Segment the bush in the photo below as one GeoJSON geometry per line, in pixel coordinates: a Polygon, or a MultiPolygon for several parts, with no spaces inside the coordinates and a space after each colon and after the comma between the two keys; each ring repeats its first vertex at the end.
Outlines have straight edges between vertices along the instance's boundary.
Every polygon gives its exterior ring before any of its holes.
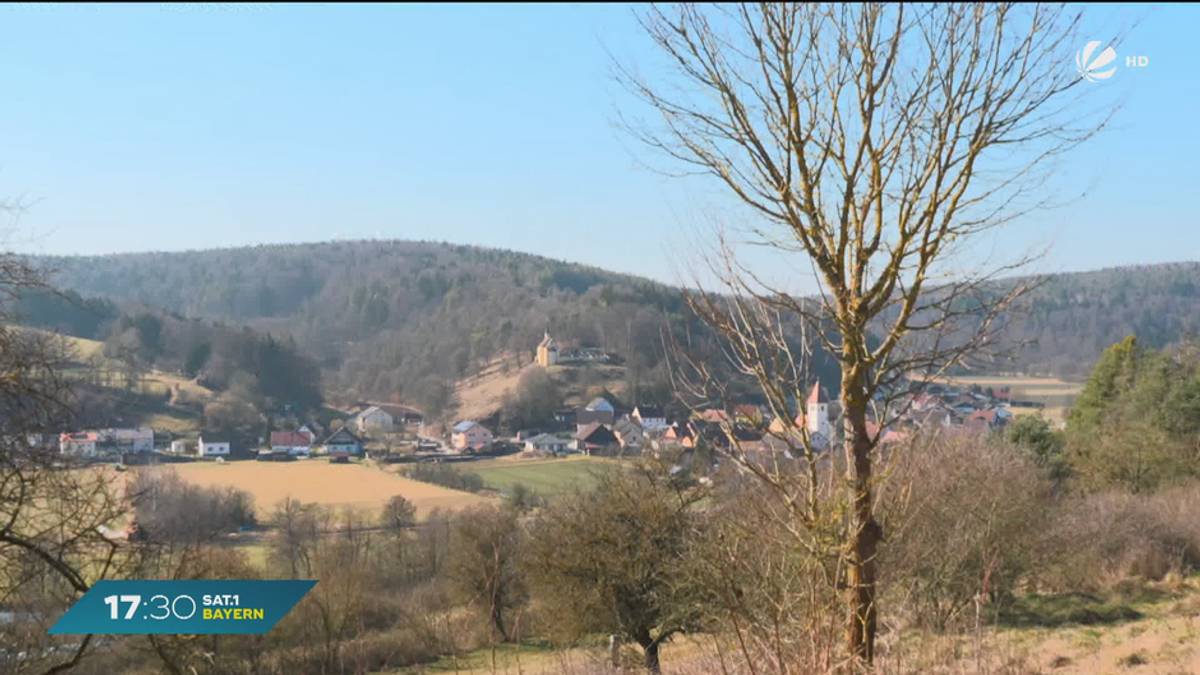
{"type": "Polygon", "coordinates": [[[247,492],[230,488],[197,486],[186,482],[171,468],[139,471],[128,487],[128,492],[134,507],[135,522],[142,538],[162,542],[205,542],[223,533],[234,531],[243,526],[256,525],[253,497],[247,492]]]}
{"type": "Polygon", "coordinates": [[[423,482],[429,483],[452,489],[470,492],[480,492],[485,487],[482,477],[477,474],[461,471],[450,465],[439,463],[422,463],[410,467],[403,472],[406,477],[423,482]]]}
{"type": "Polygon", "coordinates": [[[884,590],[895,595],[887,605],[907,608],[918,623],[945,630],[983,593],[991,601],[1009,600],[1020,582],[1040,565],[1051,487],[1040,468],[1025,453],[1000,439],[972,436],[919,438],[896,452],[881,499],[885,542],[880,554],[884,590]]]}
{"type": "Polygon", "coordinates": [[[1137,577],[1157,581],[1174,571],[1186,574],[1200,566],[1200,524],[1195,515],[1200,509],[1200,482],[1151,494],[1109,493],[1076,498],[1063,503],[1053,527],[1046,536],[1056,547],[1053,574],[1047,578],[1054,587],[1066,590],[1100,590],[1130,577],[1137,577]]]}

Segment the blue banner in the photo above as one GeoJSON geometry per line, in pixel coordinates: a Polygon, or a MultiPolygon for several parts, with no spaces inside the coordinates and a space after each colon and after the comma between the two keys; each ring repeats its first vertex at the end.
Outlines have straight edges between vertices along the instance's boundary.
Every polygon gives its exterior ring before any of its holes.
{"type": "Polygon", "coordinates": [[[108,634],[118,635],[181,634],[263,634],[268,632],[317,584],[316,580],[210,580],[188,581],[154,580],[104,580],[97,583],[72,606],[48,632],[57,635],[108,634]]]}

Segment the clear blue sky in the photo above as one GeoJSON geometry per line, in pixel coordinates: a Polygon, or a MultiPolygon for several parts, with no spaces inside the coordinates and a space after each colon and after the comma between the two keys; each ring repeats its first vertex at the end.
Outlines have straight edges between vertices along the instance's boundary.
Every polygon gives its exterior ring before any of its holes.
{"type": "MultiPolygon", "coordinates": [[[[619,95],[611,81],[605,47],[636,60],[647,53],[628,8],[617,6],[193,6],[56,6],[33,4],[0,6],[0,197],[21,196],[34,205],[18,223],[21,250],[42,253],[95,253],[184,249],[367,237],[428,239],[506,247],[675,282],[673,261],[718,187],[697,179],[673,181],[639,168],[629,144],[610,125],[619,95]]],[[[1065,190],[1091,184],[1087,197],[1010,229],[1001,245],[1016,250],[1031,241],[1055,244],[1042,269],[1051,271],[1200,258],[1200,223],[1195,215],[1200,138],[1195,121],[1200,102],[1193,49],[1200,9],[1195,6],[1097,7],[1097,27],[1141,22],[1119,53],[1150,56],[1149,69],[1119,69],[1116,78],[1090,86],[1121,86],[1127,95],[1119,126],[1077,154],[1070,170],[1057,176],[1065,190]]]]}

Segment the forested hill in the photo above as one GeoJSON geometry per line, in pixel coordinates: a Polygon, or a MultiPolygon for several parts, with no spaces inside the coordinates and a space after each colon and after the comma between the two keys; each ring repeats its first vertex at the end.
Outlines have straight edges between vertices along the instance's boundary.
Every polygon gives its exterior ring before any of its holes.
{"type": "Polygon", "coordinates": [[[1016,318],[1008,328],[1008,338],[1029,342],[1014,370],[1073,378],[1084,378],[1105,349],[1130,334],[1136,334],[1140,344],[1157,349],[1178,341],[1184,333],[1200,331],[1200,261],[1112,268],[1050,276],[1030,297],[1030,313],[1016,318]]]}
{"type": "Polygon", "coordinates": [[[647,280],[521,253],[475,247],[404,241],[357,241],[168,253],[144,253],[72,258],[42,258],[38,262],[56,270],[54,281],[64,289],[121,303],[136,302],[182,315],[248,324],[258,330],[291,337],[324,365],[326,388],[352,391],[364,397],[399,394],[411,400],[443,391],[448,383],[473,373],[502,352],[516,352],[527,363],[546,329],[571,346],[597,346],[623,356],[631,370],[649,373],[658,365],[659,330],[666,317],[680,317],[683,309],[678,290],[647,280]]]}
{"type": "MultiPolygon", "coordinates": [[[[685,313],[677,289],[644,279],[511,251],[408,241],[358,241],[169,253],[145,253],[73,258],[43,258],[41,262],[58,269],[55,279],[66,289],[123,303],[134,301],[184,315],[244,323],[275,334],[288,335],[323,364],[327,386],[364,395],[436,396],[446,383],[470,374],[501,352],[517,352],[526,363],[545,329],[570,345],[601,347],[626,357],[635,377],[653,376],[659,362],[659,330],[666,318],[682,319],[685,313]]],[[[1109,269],[1053,276],[1033,297],[1032,312],[1010,325],[1010,338],[1036,341],[1010,369],[1072,377],[1085,374],[1104,348],[1131,333],[1152,348],[1176,341],[1188,328],[1200,328],[1200,262],[1109,269]]]]}

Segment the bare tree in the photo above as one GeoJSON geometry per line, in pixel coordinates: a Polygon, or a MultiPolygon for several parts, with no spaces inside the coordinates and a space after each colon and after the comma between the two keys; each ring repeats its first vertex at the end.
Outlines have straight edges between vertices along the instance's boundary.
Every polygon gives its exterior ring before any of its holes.
{"type": "Polygon", "coordinates": [[[493,645],[498,634],[500,641],[508,641],[511,636],[504,619],[509,611],[518,609],[525,603],[528,590],[517,566],[522,542],[522,535],[518,512],[513,509],[482,506],[465,510],[455,518],[450,534],[447,567],[447,575],[458,594],[469,602],[487,608],[490,631],[490,641],[493,645]]]}
{"type": "MultiPolygon", "coordinates": [[[[815,299],[797,299],[795,281],[780,283],[734,257],[734,243],[722,236],[712,265],[723,291],[720,295],[698,287],[687,296],[693,311],[717,330],[738,370],[758,383],[782,426],[777,438],[809,459],[809,496],[816,481],[810,434],[794,420],[793,401],[804,400],[804,349],[790,334],[796,324],[840,365],[844,469],[851,509],[839,546],[849,613],[848,651],[856,663],[873,660],[876,629],[876,552],[884,534],[874,516],[874,453],[879,434],[897,412],[890,403],[915,379],[929,381],[995,343],[994,333],[1027,285],[995,281],[1029,259],[959,271],[948,265],[978,236],[1048,203],[1037,194],[1054,160],[1103,128],[1111,113],[1084,106],[1082,83],[1070,66],[1080,14],[1060,7],[995,4],[912,6],[801,4],[765,4],[726,7],[651,8],[638,19],[669,66],[669,74],[655,81],[619,64],[618,77],[649,111],[652,123],[630,114],[623,122],[638,140],[665,154],[673,172],[713,176],[751,211],[745,241],[806,262],[821,291],[815,299]]],[[[794,480],[783,481],[769,465],[759,463],[755,472],[788,501],[799,526],[822,516],[794,480]]],[[[691,370],[691,383],[714,384],[703,367],[691,370]]]]}
{"type": "MultiPolygon", "coordinates": [[[[64,375],[65,368],[76,358],[69,344],[59,336],[21,328],[14,308],[24,293],[49,291],[44,274],[19,255],[0,252],[0,604],[22,609],[34,621],[41,622],[88,591],[95,581],[115,573],[128,558],[120,545],[106,534],[105,527],[113,524],[126,509],[111,473],[73,466],[72,458],[60,455],[57,436],[71,422],[74,399],[70,382],[64,375]]],[[[65,671],[79,663],[92,641],[87,635],[67,658],[49,655],[35,666],[49,673],[65,671]]],[[[37,639],[47,640],[43,628],[37,639]]]]}

